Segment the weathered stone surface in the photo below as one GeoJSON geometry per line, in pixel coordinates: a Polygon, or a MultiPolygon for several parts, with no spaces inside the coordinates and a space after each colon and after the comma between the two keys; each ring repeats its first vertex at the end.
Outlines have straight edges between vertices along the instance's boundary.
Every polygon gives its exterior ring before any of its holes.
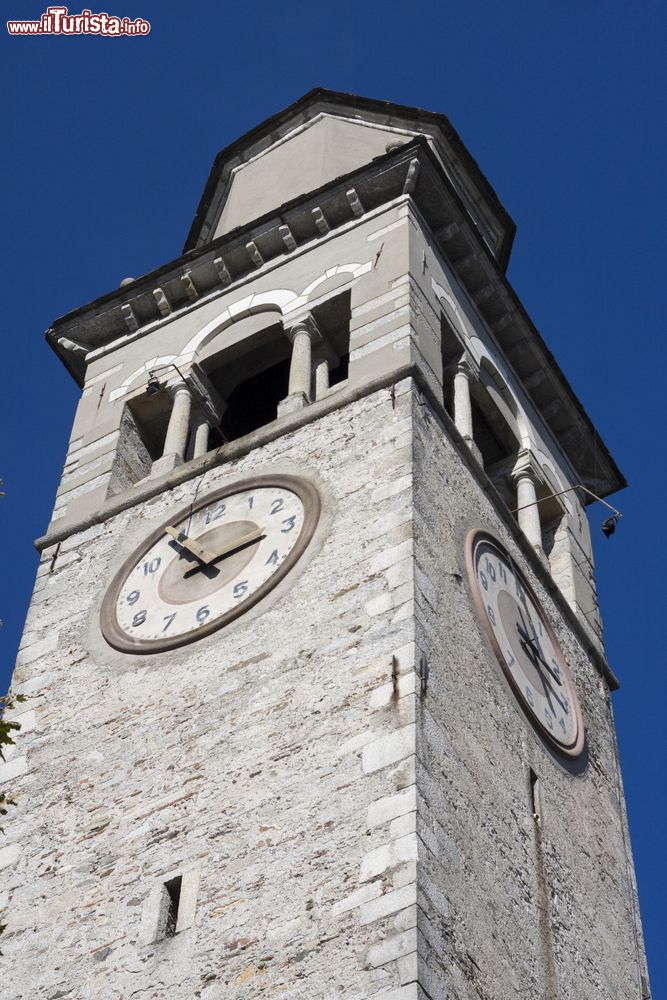
{"type": "MultiPolygon", "coordinates": [[[[141,309],[123,306],[130,338],[92,354],[14,678],[14,690],[29,698],[16,717],[25,721],[0,776],[18,802],[0,857],[6,918],[4,988],[15,1000],[130,1000],[169,999],[524,1000],[548,998],[636,1000],[637,960],[644,966],[634,888],[607,690],[584,609],[597,605],[588,530],[579,498],[571,493],[541,533],[550,561],[537,559],[480,462],[472,403],[484,399],[531,452],[541,486],[571,484],[571,465],[482,318],[485,295],[471,296],[447,262],[423,217],[408,197],[340,223],[326,201],[309,212],[318,232],[239,282],[233,246],[211,259],[208,292],[203,264],[186,300],[145,322],[141,309]],[[232,481],[271,471],[306,476],[322,494],[323,517],[308,552],[270,596],[225,629],[162,655],[116,653],[100,637],[99,612],[104,592],[126,557],[176,510],[232,481]],[[349,329],[328,357],[349,356],[347,378],[312,397],[311,344],[297,346],[292,390],[269,423],[191,462],[189,405],[172,412],[165,456],[151,467],[146,426],[130,417],[151,372],[241,356],[265,330],[326,306],[333,293],[346,297],[349,329]],[[466,577],[463,540],[471,527],[485,527],[503,541],[539,595],[572,667],[590,740],[582,766],[564,766],[536,735],[511,694],[478,623],[466,577]],[[442,407],[456,350],[466,355],[469,419],[456,429],[442,407]],[[175,935],[163,934],[171,899],[164,883],[182,879],[175,935]],[[537,825],[529,792],[531,771],[540,778],[542,815],[537,825]],[[556,593],[548,571],[579,619],[556,593]]],[[[266,163],[310,145],[313,133],[299,126],[290,140],[243,163],[232,183],[255,178],[235,206],[236,225],[276,195],[262,179],[266,163]]],[[[329,144],[327,158],[307,158],[273,182],[288,192],[303,172],[351,166],[345,146],[329,144]]],[[[384,120],[363,128],[364,146],[383,157],[390,133],[384,120]]],[[[451,238],[479,238],[463,219],[445,226],[451,238]]],[[[488,252],[468,247],[471,266],[487,260],[488,252]]],[[[84,310],[76,322],[114,323],[84,310]]],[[[253,237],[270,252],[271,228],[253,237]]],[[[362,135],[352,120],[339,128],[362,135]]]]}
{"type": "Polygon", "coordinates": [[[413,626],[409,619],[392,625],[395,593],[405,589],[405,573],[391,575],[394,560],[380,558],[386,550],[408,551],[400,527],[409,521],[409,503],[377,490],[385,475],[393,476],[396,442],[411,432],[411,394],[402,390],[395,403],[382,391],[245,457],[233,466],[207,473],[202,489],[212,490],[229,479],[280,468],[316,477],[325,503],[325,528],[303,570],[272,602],[207,640],[155,658],[125,656],[110,649],[99,635],[97,617],[102,596],[117,566],[154,525],[187,502],[197,484],[187,484],[121,514],[101,531],[84,531],[66,547],[78,560],[55,559],[44,598],[29,612],[34,643],[50,673],[34,728],[18,735],[20,760],[29,761],[29,774],[16,774],[10,785],[21,801],[13,822],[40,821],[22,831],[22,854],[13,851],[7,863],[17,877],[11,888],[4,951],[16,973],[11,995],[43,999],[61,990],[75,997],[121,997],[169,983],[170,996],[190,999],[210,974],[209,995],[261,997],[308,982],[308,995],[388,996],[403,990],[391,945],[384,943],[384,924],[417,898],[414,879],[396,887],[365,877],[376,851],[390,850],[393,873],[417,853],[416,837],[387,841],[396,806],[369,837],[364,824],[371,803],[400,794],[399,758],[414,751],[414,724],[402,722],[403,708],[370,705],[374,690],[391,682],[392,655],[400,665],[402,682],[412,676],[413,626]],[[199,883],[190,926],[165,943],[143,929],[165,880],[177,872],[196,872],[199,883]],[[366,606],[380,594],[390,597],[388,611],[368,614],[366,606]],[[379,768],[365,776],[361,759],[367,745],[379,768]],[[368,971],[359,956],[381,940],[368,971]],[[44,907],[38,896],[46,891],[57,910],[44,907]],[[58,642],[48,637],[52,621],[58,622],[58,642]],[[54,958],[29,961],[33,950],[54,958]],[[368,978],[387,965],[383,980],[368,978]]]}

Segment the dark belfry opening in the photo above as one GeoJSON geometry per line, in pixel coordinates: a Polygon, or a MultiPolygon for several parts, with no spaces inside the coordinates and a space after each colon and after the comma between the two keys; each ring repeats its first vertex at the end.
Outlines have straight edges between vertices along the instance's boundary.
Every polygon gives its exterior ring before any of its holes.
{"type": "Polygon", "coordinates": [[[202,366],[205,370],[212,384],[227,405],[219,427],[227,440],[235,440],[275,420],[277,416],[278,403],[287,396],[291,353],[291,345],[282,328],[282,324],[275,322],[257,331],[247,340],[242,339],[232,346],[208,359],[202,366]]]}
{"type": "Polygon", "coordinates": [[[348,290],[337,295],[333,295],[324,302],[313,307],[312,314],[327,343],[338,358],[337,366],[330,366],[329,373],[329,385],[333,386],[347,380],[349,369],[351,302],[351,292],[348,290]]]}
{"type": "Polygon", "coordinates": [[[518,440],[486,389],[477,383],[471,387],[471,402],[473,437],[482,459],[483,468],[498,490],[508,507],[513,510],[516,506],[516,493],[511,476],[511,471],[515,463],[519,448],[518,440]]]}
{"type": "Polygon", "coordinates": [[[452,327],[445,315],[441,313],[440,330],[441,355],[443,374],[443,404],[448,415],[454,419],[454,378],[457,366],[463,354],[463,348],[452,327]]]}
{"type": "Polygon", "coordinates": [[[551,557],[563,532],[567,530],[567,519],[564,511],[557,498],[551,497],[551,493],[557,492],[557,487],[548,484],[539,484],[536,491],[539,502],[540,519],[542,526],[542,546],[546,556],[551,557]]]}
{"type": "Polygon", "coordinates": [[[167,897],[164,924],[164,937],[172,937],[176,934],[182,884],[182,876],[177,876],[164,884],[164,889],[167,897]]]}
{"type": "MultiPolygon", "coordinates": [[[[262,314],[258,314],[251,319],[256,328],[250,337],[242,337],[235,343],[202,362],[202,366],[214,387],[227,405],[220,424],[220,429],[227,440],[234,440],[275,421],[279,403],[287,396],[292,347],[282,323],[268,320],[262,328],[262,314]]],[[[312,315],[326,343],[320,347],[323,357],[337,359],[329,368],[329,386],[337,385],[348,377],[351,304],[349,290],[313,306],[312,315]]],[[[316,364],[318,356],[318,344],[314,344],[313,357],[316,364]]],[[[311,397],[316,397],[312,384],[311,397]]]]}
{"type": "Polygon", "coordinates": [[[276,419],[278,404],[287,394],[290,362],[289,358],[277,363],[266,369],[251,376],[236,387],[227,398],[228,407],[223,416],[220,427],[227,440],[239,438],[276,419]]]}
{"type": "Polygon", "coordinates": [[[517,452],[517,445],[511,433],[501,419],[497,421],[489,417],[488,409],[483,406],[472,396],[471,403],[474,442],[481,452],[485,471],[505,461],[517,452]]]}
{"type": "Polygon", "coordinates": [[[132,418],[137,431],[152,461],[156,460],[162,456],[166,434],[173,403],[172,398],[168,390],[164,389],[154,395],[143,394],[130,401],[127,406],[128,413],[132,418]]]}
{"type": "Polygon", "coordinates": [[[167,392],[163,390],[154,397],[138,396],[125,406],[121,420],[117,449],[111,472],[108,488],[108,495],[113,496],[129,488],[149,475],[153,462],[161,456],[171,409],[171,398],[167,392]]]}
{"type": "MultiPolygon", "coordinates": [[[[508,464],[512,464],[519,452],[519,442],[517,436],[500,408],[504,401],[495,402],[494,395],[497,389],[492,385],[488,387],[481,380],[471,382],[471,405],[474,440],[481,454],[485,471],[492,479],[496,471],[508,472],[508,464]]],[[[485,374],[482,370],[481,379],[485,379],[485,374]]]]}

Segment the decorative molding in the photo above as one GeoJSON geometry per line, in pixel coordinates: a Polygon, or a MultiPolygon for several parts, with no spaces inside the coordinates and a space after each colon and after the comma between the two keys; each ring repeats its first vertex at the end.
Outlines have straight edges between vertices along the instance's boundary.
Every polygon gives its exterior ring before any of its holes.
{"type": "Polygon", "coordinates": [[[413,195],[418,180],[420,168],[419,160],[417,158],[413,158],[410,163],[403,188],[403,195],[413,195]]]}
{"type": "Polygon", "coordinates": [[[259,268],[263,266],[265,262],[254,241],[251,241],[246,244],[246,249],[252,261],[257,268],[259,268]]]}
{"type": "Polygon", "coordinates": [[[75,342],[65,337],[59,337],[57,343],[65,350],[69,351],[78,357],[85,357],[88,352],[88,349],[82,345],[75,342]]]}
{"type": "Polygon", "coordinates": [[[232,283],[232,278],[221,256],[214,258],[213,263],[217,271],[219,278],[223,285],[228,285],[232,283]]]}
{"type": "Polygon", "coordinates": [[[330,230],[330,227],[320,207],[317,207],[312,209],[311,213],[317,228],[322,235],[328,234],[330,230]]]}
{"type": "Polygon", "coordinates": [[[135,332],[140,328],[132,306],[128,303],[121,304],[121,310],[127,329],[131,332],[135,332]]]}
{"type": "Polygon", "coordinates": [[[187,272],[181,276],[181,283],[185,291],[187,296],[191,302],[195,302],[199,299],[199,294],[194,284],[191,272],[187,272]]]}
{"type": "Polygon", "coordinates": [[[288,225],[282,225],[278,227],[278,231],[288,252],[291,252],[297,249],[297,243],[288,225]]]}
{"type": "Polygon", "coordinates": [[[163,290],[158,287],[153,290],[153,296],[159,311],[162,316],[165,317],[170,315],[172,311],[171,306],[163,290]]]}
{"type": "Polygon", "coordinates": [[[351,188],[346,191],[346,196],[353,213],[357,218],[361,218],[364,214],[365,211],[355,188],[351,188]]]}

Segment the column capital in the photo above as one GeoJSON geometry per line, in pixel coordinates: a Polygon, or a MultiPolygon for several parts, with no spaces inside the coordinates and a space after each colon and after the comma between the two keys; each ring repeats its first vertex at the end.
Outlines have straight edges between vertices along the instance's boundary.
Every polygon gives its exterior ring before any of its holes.
{"type": "Polygon", "coordinates": [[[177,393],[186,390],[191,396],[192,394],[191,389],[186,380],[180,376],[176,376],[173,380],[168,383],[166,388],[173,398],[177,393]]]}
{"type": "Polygon", "coordinates": [[[310,313],[302,313],[294,316],[286,315],[283,320],[285,333],[292,344],[297,334],[304,333],[308,335],[312,346],[322,343],[324,339],[322,334],[316,322],[310,313]]]}
{"type": "Polygon", "coordinates": [[[510,474],[515,483],[522,478],[528,478],[536,485],[543,481],[543,475],[541,469],[533,452],[529,449],[524,449],[519,452],[515,463],[510,474]]]}
{"type": "Polygon", "coordinates": [[[458,361],[456,364],[455,374],[464,376],[469,380],[474,378],[476,374],[470,359],[464,354],[458,361]]]}

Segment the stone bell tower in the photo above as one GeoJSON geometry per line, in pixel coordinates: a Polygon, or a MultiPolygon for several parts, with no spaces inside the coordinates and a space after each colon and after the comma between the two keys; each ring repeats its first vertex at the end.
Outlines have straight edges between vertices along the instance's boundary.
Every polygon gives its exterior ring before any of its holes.
{"type": "Polygon", "coordinates": [[[2,849],[7,996],[20,998],[344,998],[348,1000],[589,1000],[593,996],[638,1000],[650,996],[610,700],[618,682],[605,658],[585,506],[622,488],[624,480],[505,276],[515,226],[447,119],[438,114],[316,89],[224,150],[216,158],[182,255],[54,322],[46,339],[83,390],[50,525],[37,544],[42,557],[12,686],[28,699],[15,710],[23,728],[1,778],[17,801],[2,849]]]}

